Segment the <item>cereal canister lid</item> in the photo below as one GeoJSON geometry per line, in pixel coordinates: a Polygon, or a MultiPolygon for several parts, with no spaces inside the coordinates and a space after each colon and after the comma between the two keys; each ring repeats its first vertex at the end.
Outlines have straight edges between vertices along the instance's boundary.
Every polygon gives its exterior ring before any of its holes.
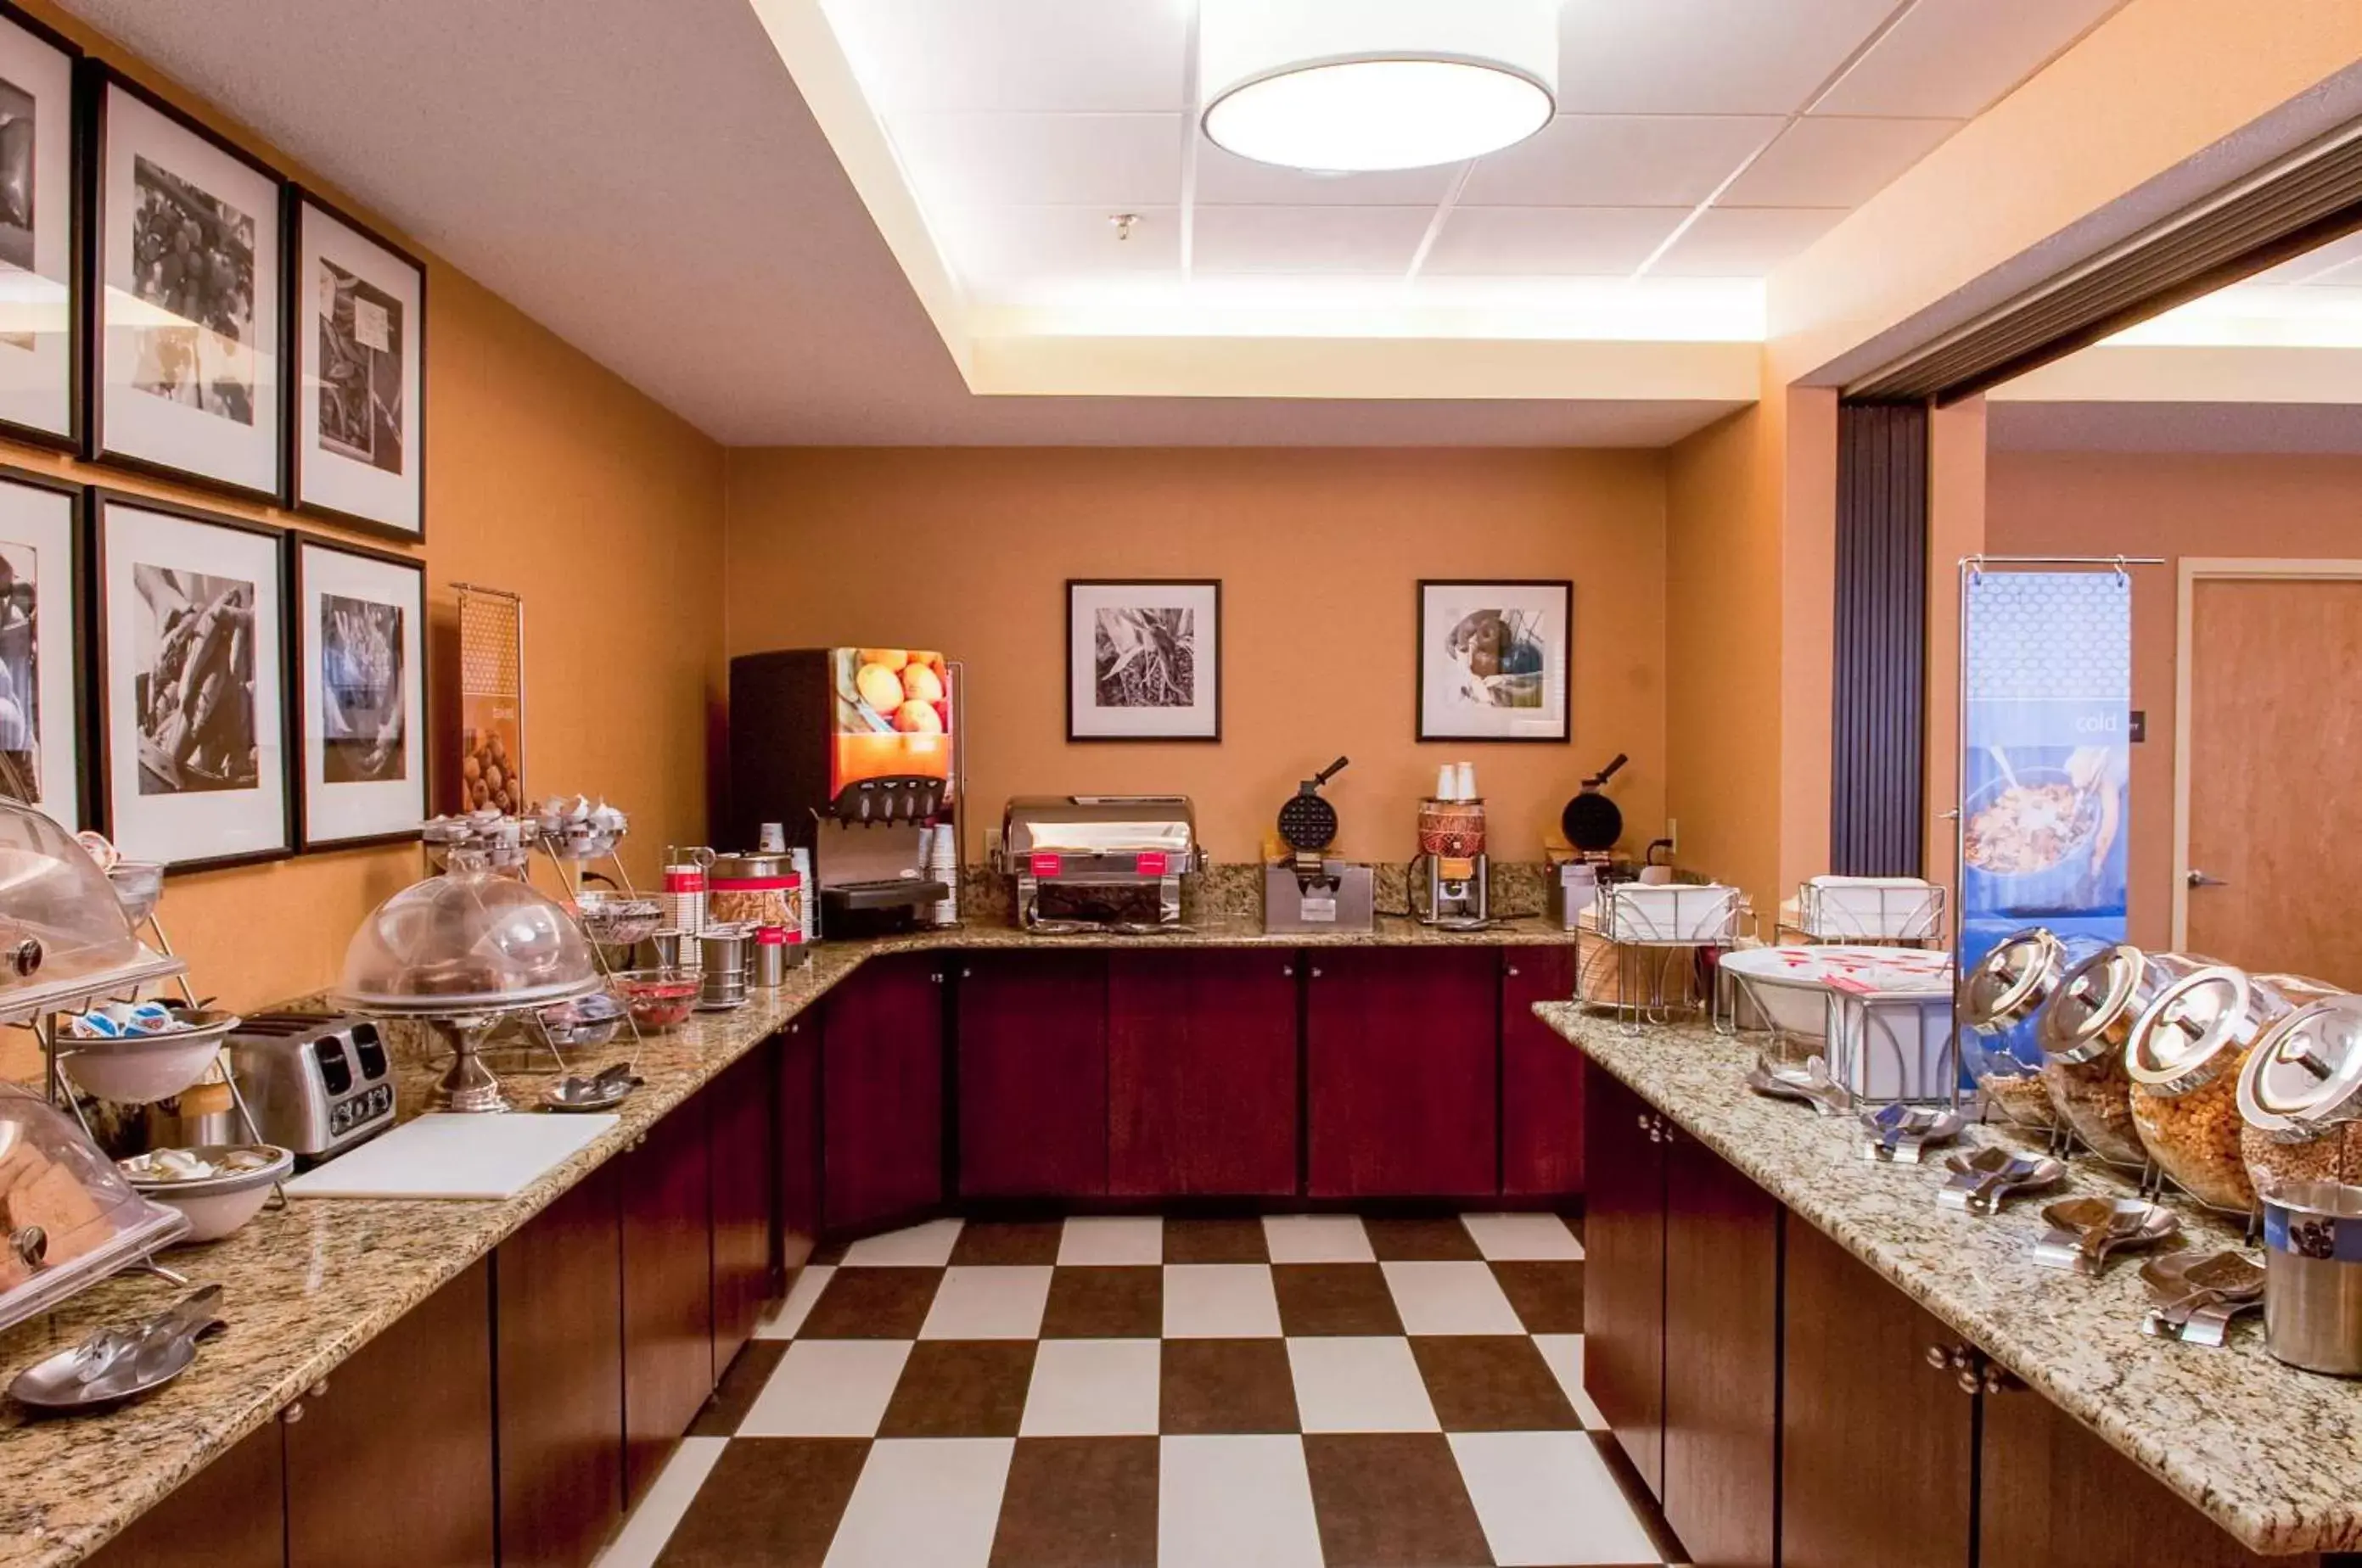
{"type": "Polygon", "coordinates": [[[2339,995],[2309,1003],[2276,1022],[2257,1042],[2244,1069],[2239,1086],[2239,1104],[2245,1119],[2260,1129],[2274,1133],[2300,1131],[2362,1119],[2362,996],[2339,995]]]}
{"type": "Polygon", "coordinates": [[[2247,973],[2231,965],[2204,968],[2177,980],[2158,995],[2136,1024],[2125,1051],[2126,1067],[2136,1082],[2154,1092],[2169,1096],[2191,1092],[2219,1076],[2249,1016],[2253,992],[2247,973]]]}
{"type": "Polygon", "coordinates": [[[2063,948],[2058,937],[2046,927],[2033,927],[2010,934],[1962,975],[1958,992],[1959,1022],[1980,1034],[1999,1033],[2022,1022],[2037,1003],[2063,959],[2063,948]]]}
{"type": "Polygon", "coordinates": [[[2107,1032],[2133,1008],[2147,958],[2138,948],[2121,943],[2082,959],[2064,975],[2036,1017],[2036,1041],[2046,1057],[2070,1065],[2092,1061],[2112,1049],[2107,1032]]]}

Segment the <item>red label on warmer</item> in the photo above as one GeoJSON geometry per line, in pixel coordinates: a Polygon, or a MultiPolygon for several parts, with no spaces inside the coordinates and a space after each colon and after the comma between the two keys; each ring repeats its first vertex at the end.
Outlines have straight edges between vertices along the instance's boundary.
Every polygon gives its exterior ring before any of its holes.
{"type": "Polygon", "coordinates": [[[1168,856],[1164,852],[1142,852],[1136,857],[1136,870],[1139,874],[1161,877],[1167,873],[1168,856]]]}
{"type": "Polygon", "coordinates": [[[1062,861],[1060,855],[1054,853],[1034,853],[1030,858],[1031,874],[1037,878],[1056,877],[1061,870],[1062,861]]]}
{"type": "Polygon", "coordinates": [[[788,941],[788,934],[785,928],[777,927],[762,927],[755,933],[757,947],[786,946],[788,941]]]}
{"type": "Polygon", "coordinates": [[[704,872],[698,870],[684,871],[668,871],[664,877],[664,890],[668,893],[690,893],[706,891],[706,877],[704,872]]]}

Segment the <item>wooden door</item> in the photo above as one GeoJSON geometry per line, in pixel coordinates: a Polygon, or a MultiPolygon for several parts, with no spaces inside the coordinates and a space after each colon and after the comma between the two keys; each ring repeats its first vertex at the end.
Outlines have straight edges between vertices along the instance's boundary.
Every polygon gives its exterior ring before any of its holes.
{"type": "Polygon", "coordinates": [[[1588,1172],[1584,1225],[1584,1387],[1652,1495],[1662,1497],[1666,1223],[1663,1146],[1653,1131],[1658,1120],[1649,1106],[1622,1083],[1601,1072],[1589,1086],[1584,1110],[1588,1172]]]}
{"type": "Polygon", "coordinates": [[[963,1198],[1081,1198],[1105,1195],[1108,1183],[1109,1102],[1106,955],[1094,949],[977,954],[965,958],[959,970],[957,1012],[959,1192],[963,1198]]]}
{"type": "Polygon", "coordinates": [[[1564,1002],[1573,994],[1574,948],[1571,946],[1504,948],[1502,953],[1501,1053],[1501,1190],[1506,1196],[1551,1198],[1572,1197],[1584,1192],[1584,1064],[1582,1053],[1532,1014],[1536,1002],[1564,1002]]]}
{"type": "Polygon", "coordinates": [[[707,1115],[710,1132],[712,1226],[712,1368],[717,1380],[752,1335],[765,1304],[775,1296],[774,1204],[778,1180],[775,1128],[777,1050],[767,1041],[726,1069],[683,1111],[707,1115]]]}
{"type": "Polygon", "coordinates": [[[900,955],[869,959],[828,995],[822,1024],[825,1230],[871,1232],[933,1213],[943,1202],[943,967],[928,955],[900,955]]]}
{"type": "Polygon", "coordinates": [[[1473,948],[1430,950],[1340,948],[1310,952],[1306,1027],[1309,1193],[1315,1197],[1476,1197],[1497,1192],[1498,960],[1494,950],[1473,948]]]}
{"type": "Polygon", "coordinates": [[[90,1568],[283,1568],[286,1559],[282,1423],[275,1419],[244,1439],[182,1484],[85,1560],[90,1568]]]}
{"type": "Polygon", "coordinates": [[[714,1388],[712,1188],[706,1118],[694,1100],[657,1122],[617,1163],[622,1247],[625,1507],[635,1507],[714,1388]]]}
{"type": "Polygon", "coordinates": [[[1122,1197],[1292,1195],[1297,1188],[1298,1063],[1297,954],[1260,948],[1115,952],[1108,958],[1109,1079],[1109,1191],[1122,1197]]]}
{"type": "Polygon", "coordinates": [[[2207,883],[2186,887],[2185,948],[2253,969],[2311,974],[2341,985],[2362,988],[2362,929],[2352,917],[2350,890],[2362,877],[2362,798],[2347,784],[2362,767],[2362,715],[2337,674],[2362,668],[2362,581],[2326,579],[2198,579],[2191,586],[2185,726],[2189,832],[2184,866],[2207,883]]]}
{"type": "Polygon", "coordinates": [[[1666,1134],[1664,1467],[1662,1498],[1665,1518],[1695,1563],[1715,1568],[1770,1568],[1775,1563],[1782,1233],[1783,1211],[1775,1199],[1687,1135],[1674,1128],[1666,1134]]]}
{"type": "Polygon", "coordinates": [[[1947,1355],[1959,1342],[1947,1327],[1809,1223],[1792,1217],[1786,1223],[1781,1420],[1781,1560],[1785,1568],[1889,1568],[1906,1562],[1923,1568],[1970,1568],[1977,1397],[1959,1388],[1953,1367],[1930,1365],[1929,1350],[1947,1355]]]}
{"type": "Polygon", "coordinates": [[[778,1166],[777,1215],[778,1286],[783,1290],[815,1252],[822,1227],[822,1155],[820,1018],[815,1012],[790,1022],[778,1038],[776,1119],[778,1166]]]}

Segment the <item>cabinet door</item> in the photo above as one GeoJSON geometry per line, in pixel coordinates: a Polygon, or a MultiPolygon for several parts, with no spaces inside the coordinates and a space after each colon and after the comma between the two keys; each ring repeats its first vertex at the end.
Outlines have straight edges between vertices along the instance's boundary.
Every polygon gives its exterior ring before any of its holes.
{"type": "Polygon", "coordinates": [[[943,1202],[943,974],[939,962],[927,955],[901,955],[868,959],[828,996],[822,1025],[824,1115],[824,1218],[828,1232],[874,1230],[934,1212],[943,1202]]]}
{"type": "Polygon", "coordinates": [[[623,1261],[624,1502],[635,1506],[714,1388],[711,1177],[706,1117],[694,1100],[659,1121],[617,1162],[623,1261]]]}
{"type": "Polygon", "coordinates": [[[1584,1191],[1583,1102],[1584,1076],[1583,1054],[1532,1014],[1534,1003],[1568,1000],[1573,992],[1573,948],[1570,947],[1511,948],[1503,950],[1501,1027],[1502,1191],[1508,1196],[1553,1198],[1579,1195],[1584,1191]]]}
{"type": "Polygon", "coordinates": [[[822,1226],[822,1157],[820,1022],[816,1012],[790,1022],[778,1040],[777,1131],[778,1173],[777,1212],[778,1286],[782,1290],[815,1251],[822,1226]]]}
{"type": "Polygon", "coordinates": [[[959,1190],[963,1198],[1066,1198],[1101,1196],[1107,1191],[1109,1114],[1106,956],[1096,950],[977,954],[961,963],[958,999],[959,1190]]]}
{"type": "Polygon", "coordinates": [[[1664,1468],[1662,1503],[1666,1519],[1695,1563],[1724,1568],[1769,1568],[1775,1562],[1782,1207],[1769,1194],[1685,1134],[1674,1129],[1666,1135],[1664,1468]]]}
{"type": "Polygon", "coordinates": [[[1109,1074],[1109,1191],[1123,1197],[1292,1195],[1297,1188],[1298,1059],[1297,954],[1270,950],[1202,949],[1111,953],[1108,959],[1109,1074]]]}
{"type": "Polygon", "coordinates": [[[1791,1216],[1785,1230],[1781,1475],[1781,1560],[1787,1568],[1889,1568],[1904,1561],[1928,1568],[1969,1568],[1970,1546],[1976,1404],[1948,1365],[1930,1365],[1928,1351],[1946,1355],[1957,1340],[1943,1324],[1809,1223],[1791,1216]]]}
{"type": "Polygon", "coordinates": [[[1662,1498],[1666,1220],[1663,1146],[1652,1131],[1657,1120],[1650,1107],[1621,1082],[1601,1072],[1593,1076],[1584,1113],[1589,1167],[1584,1224],[1584,1387],[1651,1493],[1662,1498]]]}
{"type": "Polygon", "coordinates": [[[282,1568],[286,1559],[282,1424],[276,1419],[237,1442],[85,1560],[90,1568],[282,1568]]]}
{"type": "Polygon", "coordinates": [[[497,1248],[492,1257],[496,1306],[494,1327],[500,1554],[503,1568],[581,1568],[591,1563],[623,1512],[623,1372],[621,1260],[615,1177],[621,1162],[612,1160],[560,1197],[497,1248]]]}
{"type": "Polygon", "coordinates": [[[1317,1198],[1393,1196],[1474,1197],[1497,1191],[1497,957],[1490,948],[1468,948],[1434,950],[1327,949],[1310,953],[1306,1031],[1310,1195],[1317,1198]]]}
{"type": "Polygon", "coordinates": [[[777,1056],[768,1041],[724,1070],[683,1113],[706,1114],[710,1127],[712,1223],[713,1371],[717,1378],[751,1337],[765,1303],[774,1295],[774,1203],[777,1182],[774,1124],[777,1095],[774,1076],[777,1056]]]}
{"type": "Polygon", "coordinates": [[[302,1418],[284,1424],[289,1568],[405,1568],[421,1563],[490,1568],[495,1560],[494,1420],[490,1263],[480,1261],[406,1313],[338,1367],[301,1401],[302,1418]]]}

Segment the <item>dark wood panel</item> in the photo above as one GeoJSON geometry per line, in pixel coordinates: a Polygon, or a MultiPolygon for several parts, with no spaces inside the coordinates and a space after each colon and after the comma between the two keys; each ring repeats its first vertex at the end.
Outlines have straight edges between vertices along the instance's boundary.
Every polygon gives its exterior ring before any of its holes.
{"type": "Polygon", "coordinates": [[[1665,1205],[1663,1147],[1650,1135],[1654,1114],[1638,1095],[1603,1072],[1589,1084],[1584,1113],[1588,1164],[1584,1226],[1584,1387],[1652,1495],[1663,1496],[1663,1439],[1665,1205]]]}
{"type": "Polygon", "coordinates": [[[1103,1195],[1107,1191],[1109,1118],[1107,957],[1095,949],[1052,952],[978,953],[962,959],[957,1005],[959,1188],[963,1198],[1074,1198],[1103,1195]]]}
{"type": "Polygon", "coordinates": [[[1503,953],[1501,1025],[1501,1171],[1503,1194],[1520,1197],[1569,1197],[1581,1194],[1584,1187],[1584,1098],[1585,1079],[1583,1054],[1532,1014],[1536,1002],[1565,1001],[1574,993],[1574,948],[1570,946],[1507,948],[1503,953]]]}
{"type": "Polygon", "coordinates": [[[1498,959],[1494,950],[1472,948],[1437,950],[1328,949],[1310,954],[1306,1037],[1309,1139],[1309,1192],[1313,1197],[1483,1196],[1497,1190],[1498,959]]]}
{"type": "Polygon", "coordinates": [[[1926,622],[1929,417],[1925,403],[1840,403],[1835,547],[1830,865],[1839,874],[1916,875],[1923,863],[1926,622]]]}
{"type": "Polygon", "coordinates": [[[778,1288],[783,1289],[815,1251],[822,1224],[820,1015],[815,1012],[789,1023],[778,1037],[776,1128],[778,1144],[777,1242],[778,1288]]]}
{"type": "Polygon", "coordinates": [[[499,1245],[492,1258],[495,1295],[494,1356],[497,1394],[500,1556],[504,1568],[579,1568],[590,1563],[623,1512],[623,1377],[621,1257],[615,1178],[620,1165],[611,1160],[499,1245]]]}
{"type": "Polygon", "coordinates": [[[135,1521],[126,1530],[85,1560],[91,1568],[282,1568],[286,1558],[282,1428],[275,1420],[237,1443],[135,1521]]]}
{"type": "Polygon", "coordinates": [[[714,1388],[711,1165],[706,1120],[693,1102],[660,1120],[617,1162],[623,1260],[624,1497],[626,1508],[638,1502],[714,1388]]]}
{"type": "Polygon", "coordinates": [[[1289,1195],[1297,1190],[1299,1094],[1297,954],[1248,949],[1115,952],[1108,957],[1109,1191],[1116,1196],[1289,1195]]]}
{"type": "Polygon", "coordinates": [[[289,1568],[413,1568],[424,1563],[464,1568],[494,1563],[496,1552],[491,1263],[480,1260],[365,1345],[302,1400],[303,1417],[284,1426],[289,1568]]]}
{"type": "Polygon", "coordinates": [[[1664,1474],[1662,1500],[1666,1518],[1695,1563],[1718,1568],[1770,1568],[1776,1561],[1779,1331],[1783,1208],[1769,1194],[1686,1135],[1673,1129],[1666,1141],[1664,1474]]]}
{"type": "Polygon", "coordinates": [[[943,974],[938,960],[926,955],[900,955],[868,960],[829,994],[822,1021],[825,1226],[830,1232],[869,1230],[935,1211],[943,1202],[943,974]]]}
{"type": "Polygon", "coordinates": [[[727,1069],[680,1113],[704,1113],[710,1125],[712,1227],[712,1368],[717,1378],[752,1336],[764,1306],[774,1295],[774,1205],[777,1188],[775,1047],[767,1041],[727,1069]]]}
{"type": "Polygon", "coordinates": [[[1953,1367],[1929,1365],[1928,1350],[1948,1354],[1959,1341],[1942,1323],[1812,1225],[1793,1216],[1787,1222],[1783,1348],[1781,1560],[1785,1568],[1890,1568],[1905,1561],[1919,1568],[1970,1568],[1976,1398],[1959,1388],[1953,1367]]]}

